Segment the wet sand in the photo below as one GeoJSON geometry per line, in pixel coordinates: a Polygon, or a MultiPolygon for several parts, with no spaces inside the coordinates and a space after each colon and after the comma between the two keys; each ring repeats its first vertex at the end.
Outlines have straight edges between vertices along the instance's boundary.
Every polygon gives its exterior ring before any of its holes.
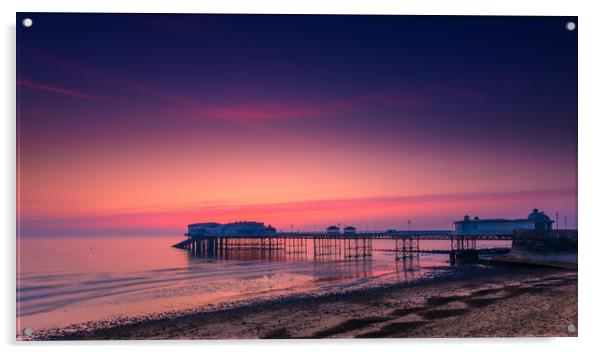
{"type": "Polygon", "coordinates": [[[493,266],[474,265],[461,267],[447,275],[431,279],[421,279],[411,283],[356,291],[351,293],[328,295],[319,297],[278,299],[231,309],[180,316],[82,332],[41,334],[34,338],[39,340],[162,339],[225,339],[346,338],[469,337],[577,336],[577,272],[545,267],[493,266]],[[567,329],[571,323],[576,327],[572,333],[567,329]]]}

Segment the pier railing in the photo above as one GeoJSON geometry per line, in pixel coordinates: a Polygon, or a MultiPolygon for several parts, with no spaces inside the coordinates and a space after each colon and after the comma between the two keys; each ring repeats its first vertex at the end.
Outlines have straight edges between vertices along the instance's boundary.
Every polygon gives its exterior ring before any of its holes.
{"type": "Polygon", "coordinates": [[[466,236],[476,237],[480,239],[510,239],[512,234],[486,235],[456,235],[453,231],[445,230],[417,230],[415,231],[372,231],[348,233],[310,232],[287,232],[265,233],[226,232],[214,233],[186,233],[185,236],[192,238],[218,238],[222,237],[235,238],[297,238],[318,239],[331,238],[335,239],[339,238],[344,239],[366,238],[377,239],[392,239],[412,237],[417,237],[421,239],[432,239],[436,240],[449,239],[453,237],[466,236]]]}

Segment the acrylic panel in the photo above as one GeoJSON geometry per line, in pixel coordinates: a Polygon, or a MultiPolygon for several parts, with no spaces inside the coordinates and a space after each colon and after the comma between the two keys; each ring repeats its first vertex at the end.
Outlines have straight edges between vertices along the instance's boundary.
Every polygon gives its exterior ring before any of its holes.
{"type": "Polygon", "coordinates": [[[17,340],[161,339],[391,338],[577,336],[577,17],[156,14],[17,13],[17,340]]]}

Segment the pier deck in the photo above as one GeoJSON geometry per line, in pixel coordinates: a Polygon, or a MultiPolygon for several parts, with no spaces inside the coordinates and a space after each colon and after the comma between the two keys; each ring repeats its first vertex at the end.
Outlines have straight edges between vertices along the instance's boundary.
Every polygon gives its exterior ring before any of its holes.
{"type": "Polygon", "coordinates": [[[512,234],[480,235],[460,235],[448,230],[417,230],[413,231],[379,232],[381,231],[367,232],[343,233],[334,234],[326,232],[279,232],[271,234],[244,234],[236,233],[204,234],[184,234],[190,238],[238,238],[251,239],[272,238],[276,239],[280,238],[325,239],[359,239],[363,238],[376,239],[392,239],[415,238],[426,240],[448,240],[458,238],[472,238],[478,240],[512,240],[512,234]]]}

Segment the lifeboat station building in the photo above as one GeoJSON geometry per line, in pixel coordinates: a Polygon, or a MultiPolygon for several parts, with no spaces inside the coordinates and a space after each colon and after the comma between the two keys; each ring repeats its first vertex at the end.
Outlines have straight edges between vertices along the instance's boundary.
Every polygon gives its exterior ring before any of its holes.
{"type": "Polygon", "coordinates": [[[485,219],[481,219],[477,216],[471,219],[468,215],[465,215],[463,220],[454,222],[455,235],[469,235],[478,236],[489,235],[493,236],[500,235],[512,235],[515,229],[530,230],[552,230],[553,222],[544,212],[534,209],[525,219],[505,219],[499,218],[485,219]]]}

